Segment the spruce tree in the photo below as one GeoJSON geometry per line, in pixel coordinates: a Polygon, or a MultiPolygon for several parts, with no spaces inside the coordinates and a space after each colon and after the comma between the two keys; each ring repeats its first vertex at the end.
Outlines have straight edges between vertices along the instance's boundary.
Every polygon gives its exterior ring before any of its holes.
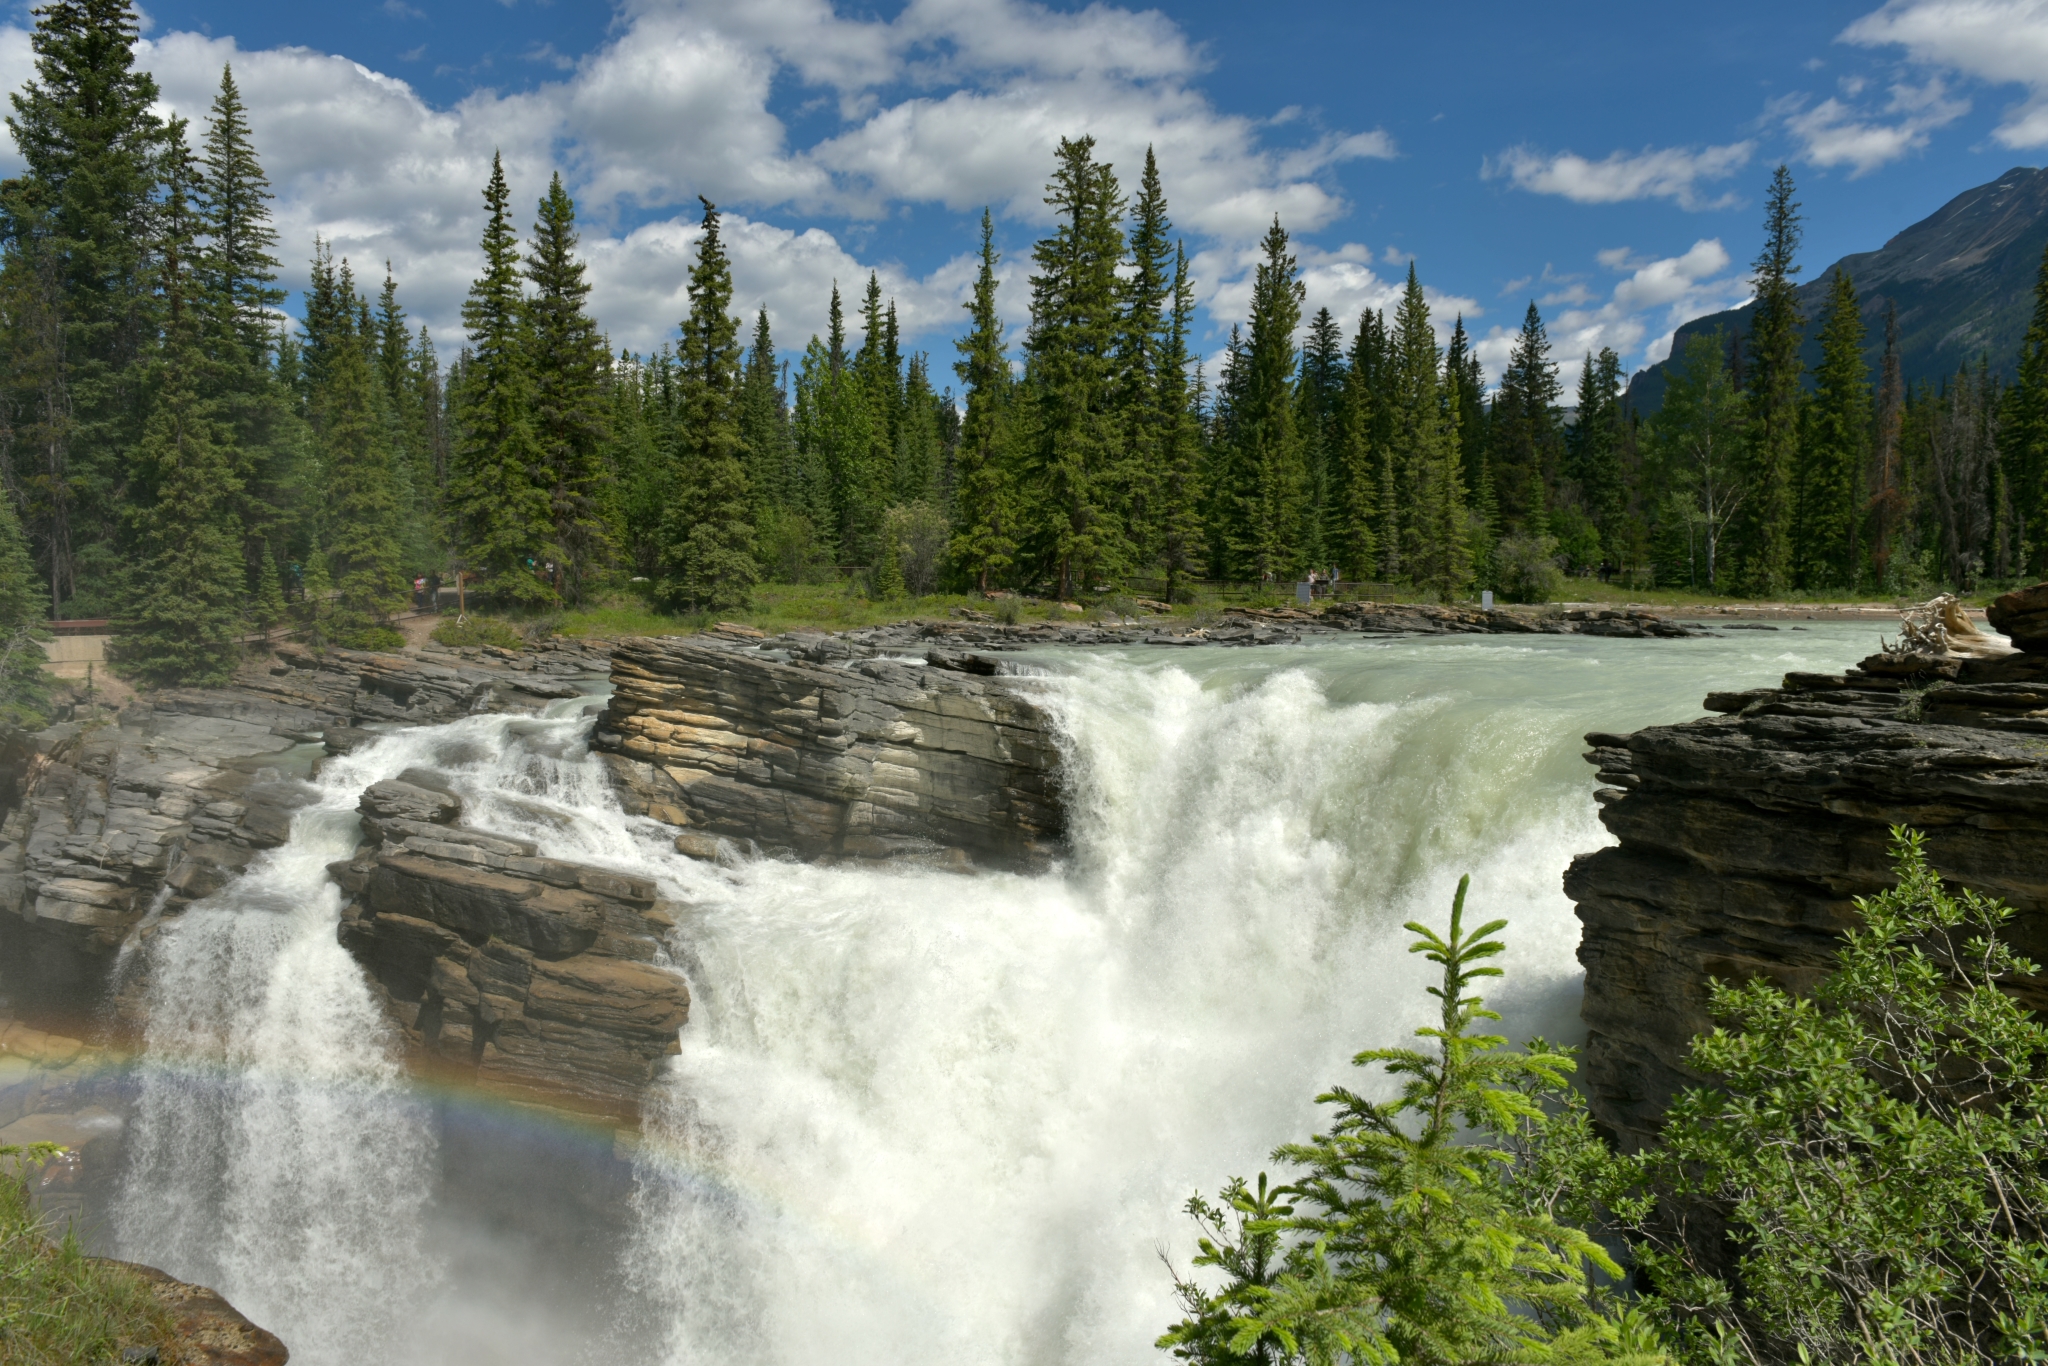
{"type": "Polygon", "coordinates": [[[576,207],[556,174],[540,204],[525,274],[534,289],[526,304],[527,367],[532,377],[534,434],[540,451],[535,476],[546,494],[550,520],[548,558],[554,563],[553,588],[558,597],[580,601],[589,582],[611,562],[615,549],[604,513],[610,477],[603,458],[609,435],[602,383],[609,351],[587,309],[589,291],[584,262],[577,258],[576,207]]]}
{"type": "Polygon", "coordinates": [[[986,208],[982,217],[978,272],[971,297],[964,306],[972,319],[969,333],[955,343],[961,357],[952,368],[962,384],[966,411],[962,420],[958,456],[958,527],[948,551],[952,563],[984,593],[1009,565],[1015,546],[1015,495],[1008,442],[1012,380],[997,300],[999,256],[994,245],[992,215],[986,208]]]}
{"type": "Polygon", "coordinates": [[[1379,553],[1381,452],[1375,439],[1376,313],[1363,312],[1344,378],[1331,462],[1332,504],[1328,543],[1340,574],[1354,580],[1371,580],[1380,573],[1379,553]]]}
{"type": "Polygon", "coordinates": [[[1397,489],[1403,498],[1401,568],[1411,581],[1446,601],[1467,585],[1471,571],[1467,511],[1458,446],[1456,390],[1441,383],[1438,352],[1426,302],[1412,261],[1388,349],[1392,411],[1391,457],[1397,489]]]}
{"type": "Polygon", "coordinates": [[[1026,342],[1033,422],[1028,444],[1028,495],[1034,510],[1029,522],[1042,538],[1037,550],[1061,597],[1071,596],[1090,582],[1126,572],[1130,553],[1112,503],[1118,440],[1114,405],[1115,349],[1119,318],[1122,196],[1110,165],[1094,161],[1094,138],[1061,139],[1045,200],[1059,222],[1054,234],[1035,246],[1031,329],[1026,342]]]}
{"type": "Polygon", "coordinates": [[[134,458],[137,485],[148,490],[151,501],[132,515],[133,560],[115,620],[111,663],[122,676],[150,684],[218,685],[227,681],[237,662],[245,615],[246,584],[234,499],[240,488],[230,452],[231,435],[219,418],[220,360],[208,355],[204,340],[208,320],[194,299],[198,284],[193,272],[198,225],[190,195],[196,177],[180,146],[171,153],[170,189],[164,206],[161,268],[166,310],[165,344],[152,367],[152,402],[134,458]]]}
{"type": "Polygon", "coordinates": [[[46,654],[39,643],[49,635],[44,625],[48,604],[42,581],[37,573],[11,497],[0,491],[0,717],[25,730],[38,730],[47,723],[52,677],[44,668],[46,654]]]}
{"type": "Polygon", "coordinates": [[[1297,426],[1302,441],[1304,480],[1302,558],[1308,567],[1327,567],[1328,557],[1327,528],[1332,516],[1333,467],[1338,458],[1345,375],[1344,343],[1341,330],[1328,309],[1321,307],[1310,321],[1301,351],[1297,426]]]}
{"type": "Polygon", "coordinates": [[[251,365],[266,363],[276,336],[275,311],[284,301],[285,291],[275,285],[280,262],[272,255],[277,239],[268,204],[273,196],[253,144],[245,108],[229,67],[224,65],[219,91],[212,103],[203,150],[204,194],[199,214],[206,243],[195,264],[199,292],[212,306],[214,326],[232,336],[251,365]]]}
{"type": "Polygon", "coordinates": [[[750,517],[752,501],[739,429],[742,348],[739,341],[739,320],[729,315],[733,286],[716,207],[700,197],[704,210],[695,263],[687,286],[691,314],[683,321],[677,355],[677,496],[663,524],[665,549],[661,595],[673,605],[717,611],[743,606],[759,576],[750,517]]]}
{"type": "Polygon", "coordinates": [[[1577,417],[1566,439],[1567,479],[1599,533],[1604,556],[1612,560],[1620,557],[1625,539],[1625,492],[1621,456],[1623,429],[1621,397],[1623,379],[1620,358],[1611,348],[1603,347],[1597,356],[1588,356],[1581,370],[1577,417]]]}
{"type": "MultiPolygon", "coordinates": [[[[1121,457],[1106,480],[1123,522],[1123,533],[1133,564],[1149,564],[1161,553],[1160,482],[1175,415],[1160,406],[1170,391],[1161,381],[1167,342],[1175,250],[1166,200],[1153,150],[1148,146],[1138,195],[1131,208],[1117,350],[1117,388],[1113,401],[1122,428],[1121,457]]],[[[1181,403],[1182,385],[1169,386],[1174,404],[1181,403]]]]}
{"type": "Polygon", "coordinates": [[[205,314],[208,351],[217,362],[219,413],[228,434],[228,451],[240,489],[234,505],[253,617],[267,628],[282,616],[280,576],[296,523],[305,513],[308,471],[303,433],[291,410],[291,393],[272,361],[279,335],[274,316],[286,293],[275,284],[278,270],[268,182],[254,148],[244,106],[230,68],[224,67],[201,149],[202,173],[196,212],[203,244],[194,259],[195,305],[205,314]]]}
{"type": "Polygon", "coordinates": [[[1862,497],[1858,483],[1868,455],[1871,415],[1870,384],[1863,356],[1864,329],[1854,285],[1846,271],[1836,270],[1821,322],[1822,361],[1816,373],[1816,391],[1804,407],[1794,486],[1793,548],[1797,584],[1804,588],[1854,588],[1858,582],[1861,554],[1857,532],[1862,497]]]}
{"type": "Polygon", "coordinates": [[[787,405],[778,378],[778,362],[767,309],[763,306],[758,312],[743,379],[739,418],[742,442],[750,460],[750,480],[756,500],[755,519],[764,528],[778,515],[800,512],[800,476],[795,466],[795,452],[787,405]]]}
{"type": "Polygon", "coordinates": [[[1254,275],[1249,334],[1244,357],[1244,382],[1233,411],[1233,439],[1240,447],[1236,470],[1245,483],[1229,492],[1238,509],[1232,519],[1232,561],[1240,574],[1260,582],[1290,580],[1301,567],[1308,508],[1302,437],[1296,421],[1294,332],[1299,328],[1304,292],[1286,234],[1276,217],[1263,242],[1263,258],[1254,275]]]}
{"type": "Polygon", "coordinates": [[[1800,357],[1803,323],[1793,281],[1800,268],[1794,263],[1801,239],[1799,207],[1788,167],[1777,167],[1767,198],[1765,243],[1754,265],[1755,296],[1746,361],[1748,409],[1745,482],[1747,495],[1737,533],[1737,591],[1763,596],[1782,593],[1793,582],[1794,556],[1792,533],[1794,467],[1797,460],[1803,367],[1800,357]]]}
{"type": "Polygon", "coordinates": [[[404,608],[408,597],[402,559],[404,519],[401,477],[391,448],[389,424],[374,366],[375,334],[362,324],[368,313],[362,306],[351,309],[356,323],[335,337],[325,380],[315,397],[314,422],[324,481],[322,516],[323,565],[336,596],[326,612],[325,635],[337,644],[360,649],[396,648],[403,641],[388,619],[404,608]]]}
{"type": "Polygon", "coordinates": [[[1539,541],[1549,535],[1548,514],[1553,480],[1561,451],[1560,384],[1557,365],[1552,361],[1546,331],[1536,304],[1531,300],[1492,409],[1489,455],[1495,493],[1505,527],[1539,541]]]}
{"type": "Polygon", "coordinates": [[[1166,341],[1156,378],[1157,393],[1151,405],[1162,427],[1158,448],[1153,515],[1156,555],[1165,576],[1166,601],[1171,606],[1181,580],[1195,574],[1202,552],[1202,433],[1200,419],[1201,385],[1199,365],[1190,379],[1190,342],[1194,320],[1194,288],[1184,245],[1177,243],[1171,289],[1171,309],[1166,341]]]}
{"type": "Polygon", "coordinates": [[[172,131],[152,111],[160,93],[152,77],[134,63],[137,15],[127,0],[53,0],[35,10],[35,76],[10,96],[13,112],[6,121],[24,165],[23,174],[0,184],[0,236],[11,281],[7,378],[15,409],[29,416],[18,436],[35,457],[14,467],[26,495],[29,526],[50,576],[53,608],[60,614],[106,610],[117,590],[127,463],[146,411],[152,346],[160,321],[157,267],[166,160],[172,145],[172,131]]]}
{"type": "MultiPolygon", "coordinates": [[[[2034,291],[2034,309],[2020,348],[2014,382],[2006,391],[1999,435],[2000,457],[2012,483],[2019,542],[2023,550],[2023,563],[2029,573],[2048,572],[2048,248],[2044,252],[2034,291]]],[[[1895,326],[1888,317],[1887,355],[1894,351],[1895,326]]]]}
{"type": "Polygon", "coordinates": [[[1457,389],[1459,423],[1457,439],[1463,479],[1468,492],[1471,546],[1475,575],[1483,585],[1498,586],[1494,569],[1494,549],[1500,533],[1499,509],[1492,476],[1490,446],[1492,427],[1486,402],[1484,379],[1476,353],[1458,313],[1445,359],[1445,383],[1457,389]]]}
{"type": "Polygon", "coordinates": [[[457,396],[461,422],[448,491],[456,553],[471,574],[482,573],[491,593],[504,604],[543,604],[558,600],[552,584],[536,572],[554,538],[554,516],[539,437],[534,428],[534,377],[530,370],[517,234],[513,229],[501,159],[494,155],[493,168],[483,196],[488,216],[481,241],[485,272],[474,281],[461,312],[471,347],[457,396]]]}
{"type": "MultiPolygon", "coordinates": [[[[1880,379],[1873,426],[1870,489],[1870,561],[1875,581],[1888,592],[1895,581],[1893,560],[1896,540],[1903,528],[1908,500],[1902,456],[1903,421],[1906,405],[1895,304],[1886,301],[1885,342],[1880,365],[1880,379]]],[[[2021,548],[2032,553],[2023,560],[2032,571],[2041,561],[2040,529],[2048,526],[2037,504],[2022,503],[2021,548]]],[[[2037,285],[2036,319],[2042,324],[2042,342],[2048,346],[2048,314],[2042,310],[2048,291],[2037,285]]],[[[2048,449],[2035,447],[2035,456],[2048,453],[2048,449]]],[[[2041,378],[2048,379],[2048,365],[2044,365],[2041,378]]],[[[2005,441],[2005,429],[2001,427],[2001,442],[2005,441]]]]}

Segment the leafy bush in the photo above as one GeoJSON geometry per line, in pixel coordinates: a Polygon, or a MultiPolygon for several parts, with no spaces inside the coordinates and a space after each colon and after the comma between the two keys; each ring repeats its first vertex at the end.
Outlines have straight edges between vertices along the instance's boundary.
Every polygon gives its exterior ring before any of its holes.
{"type": "Polygon", "coordinates": [[[471,614],[465,621],[448,620],[436,627],[430,636],[436,643],[455,648],[490,646],[511,650],[520,648],[525,642],[524,634],[512,623],[496,618],[471,614]]]}
{"type": "Polygon", "coordinates": [[[993,614],[998,622],[1005,625],[1017,625],[1021,617],[1021,602],[1013,595],[1007,595],[996,600],[992,609],[993,614]]]}
{"type": "Polygon", "coordinates": [[[1501,539],[1494,548],[1494,571],[1501,600],[1514,603],[1544,603],[1556,600],[1563,596],[1564,580],[1557,564],[1557,544],[1549,537],[1512,536],[1501,539]]]}
{"type": "Polygon", "coordinates": [[[812,521],[802,514],[771,508],[765,512],[757,536],[763,570],[775,582],[789,584],[823,583],[832,579],[832,563],[828,549],[821,544],[812,521]]]}
{"type": "Polygon", "coordinates": [[[1597,568],[1603,554],[1598,530],[1586,512],[1575,504],[1565,504],[1553,510],[1550,520],[1550,526],[1559,556],[1570,571],[1597,568]]]}
{"type": "Polygon", "coordinates": [[[1969,890],[1952,897],[1927,863],[1918,833],[1893,830],[1894,888],[1856,903],[1863,924],[1847,934],[1834,968],[1808,997],[1795,997],[1766,981],[1714,985],[1712,1007],[1724,1026],[1694,1041],[1692,1065],[1718,1082],[1675,1101],[1658,1149],[1626,1163],[1616,1205],[1652,1287],[1646,1301],[1694,1358],[1809,1362],[2042,1360],[2048,1357],[2048,1025],[2013,1001],[2002,985],[2041,971],[1999,940],[2013,911],[1969,890]]]}
{"type": "Polygon", "coordinates": [[[24,1177],[37,1163],[58,1154],[54,1146],[37,1144],[28,1148],[0,1147],[0,1360],[15,1366],[70,1366],[74,1363],[117,1361],[124,1347],[170,1349],[174,1332],[172,1318],[143,1281],[120,1266],[86,1257],[71,1233],[51,1243],[32,1205],[24,1177]]]}

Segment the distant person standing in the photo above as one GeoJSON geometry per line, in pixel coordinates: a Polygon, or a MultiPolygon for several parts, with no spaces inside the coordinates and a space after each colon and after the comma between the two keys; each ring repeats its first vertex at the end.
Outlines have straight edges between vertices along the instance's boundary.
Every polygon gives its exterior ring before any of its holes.
{"type": "Polygon", "coordinates": [[[425,576],[419,576],[414,579],[413,590],[413,601],[416,609],[424,611],[427,606],[427,582],[425,576]]]}

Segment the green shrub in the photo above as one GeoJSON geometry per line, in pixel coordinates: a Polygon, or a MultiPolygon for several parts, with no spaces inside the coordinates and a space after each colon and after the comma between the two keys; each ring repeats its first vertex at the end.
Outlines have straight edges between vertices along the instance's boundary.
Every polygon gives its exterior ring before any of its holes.
{"type": "Polygon", "coordinates": [[[1556,541],[1548,537],[1511,536],[1502,539],[1494,548],[1494,568],[1499,596],[1505,602],[1530,604],[1556,601],[1563,596],[1564,578],[1558,566],[1556,541]]]}
{"type": "Polygon", "coordinates": [[[470,614],[466,621],[449,620],[436,627],[430,636],[436,643],[455,648],[493,646],[510,650],[521,648],[525,641],[525,635],[512,623],[496,618],[470,614]]]}
{"type": "Polygon", "coordinates": [[[158,1348],[168,1363],[174,1336],[173,1320],[144,1281],[119,1266],[85,1256],[71,1232],[51,1243],[32,1205],[23,1175],[58,1152],[48,1144],[28,1148],[0,1147],[0,1360],[11,1366],[61,1366],[119,1361],[123,1348],[158,1348]]]}
{"type": "Polygon", "coordinates": [[[1855,903],[1863,923],[1847,934],[1834,967],[1809,996],[1793,996],[1766,980],[1714,984],[1711,1005],[1722,1026],[1694,1041],[1692,1066],[1716,1081],[1674,1102],[1658,1149],[1628,1162],[1613,1202],[1652,1288],[1646,1301],[1693,1360],[1857,1362],[2039,1361],[2048,1358],[2048,1027],[2003,989],[2040,971],[2000,941],[2013,911],[1968,890],[1952,896],[1926,861],[1918,833],[1893,830],[1894,888],[1855,903]]]}

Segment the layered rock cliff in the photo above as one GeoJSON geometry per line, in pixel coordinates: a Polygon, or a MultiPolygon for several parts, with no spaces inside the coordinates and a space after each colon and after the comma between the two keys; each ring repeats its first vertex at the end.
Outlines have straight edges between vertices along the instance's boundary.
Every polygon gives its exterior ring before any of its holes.
{"type": "Polygon", "coordinates": [[[150,912],[169,913],[222,887],[258,854],[287,840],[293,812],[315,796],[303,778],[313,756],[304,746],[344,749],[369,738],[364,722],[444,721],[480,710],[533,710],[578,691],[566,678],[603,670],[604,654],[562,641],[539,651],[391,656],[339,650],[315,653],[293,646],[246,662],[228,687],[157,691],[118,715],[64,723],[32,736],[0,735],[0,992],[26,1014],[71,1033],[89,1028],[84,1018],[103,1004],[116,951],[150,912]]]}
{"type": "MultiPolygon", "coordinates": [[[[2004,899],[2019,911],[2012,938],[2024,954],[2048,960],[2048,656],[2023,654],[1971,659],[1944,654],[1878,656],[1840,675],[1791,673],[1779,688],[1709,695],[1705,706],[1718,715],[1626,735],[1590,734],[1602,820],[1620,843],[1574,860],[1564,882],[1583,922],[1584,1018],[1589,1030],[1581,1074],[1596,1119],[1630,1146],[1648,1139],[1672,1095],[1697,1079],[1684,1064],[1691,1039],[1710,1025],[1708,981],[1765,975],[1795,989],[1810,985],[1829,964],[1839,934],[1853,919],[1851,900],[1889,885],[1889,827],[1904,823],[1925,832],[1930,861],[1955,882],[2004,899]]],[[[2019,986],[2028,1005],[2048,1009],[2048,979],[2019,986]]]]}
{"type": "Polygon", "coordinates": [[[677,1051],[690,1000],[684,980],[664,962],[662,936],[675,923],[647,879],[541,856],[532,843],[465,828],[458,823],[462,803],[429,772],[410,771],[366,789],[360,808],[370,844],[330,871],[352,896],[338,929],[341,942],[363,965],[414,1055],[430,1069],[518,1098],[634,1122],[641,1093],[662,1058],[677,1051]]]}
{"type": "Polygon", "coordinates": [[[928,859],[963,867],[1034,868],[1046,866],[1058,851],[1063,825],[1057,782],[1058,751],[1046,719],[1019,680],[999,678],[988,661],[934,654],[923,663],[848,656],[824,636],[763,652],[757,639],[701,637],[628,640],[613,651],[613,699],[598,721],[593,746],[610,766],[626,809],[682,828],[677,847],[703,857],[715,854],[720,840],[808,859],[928,859]]]}

